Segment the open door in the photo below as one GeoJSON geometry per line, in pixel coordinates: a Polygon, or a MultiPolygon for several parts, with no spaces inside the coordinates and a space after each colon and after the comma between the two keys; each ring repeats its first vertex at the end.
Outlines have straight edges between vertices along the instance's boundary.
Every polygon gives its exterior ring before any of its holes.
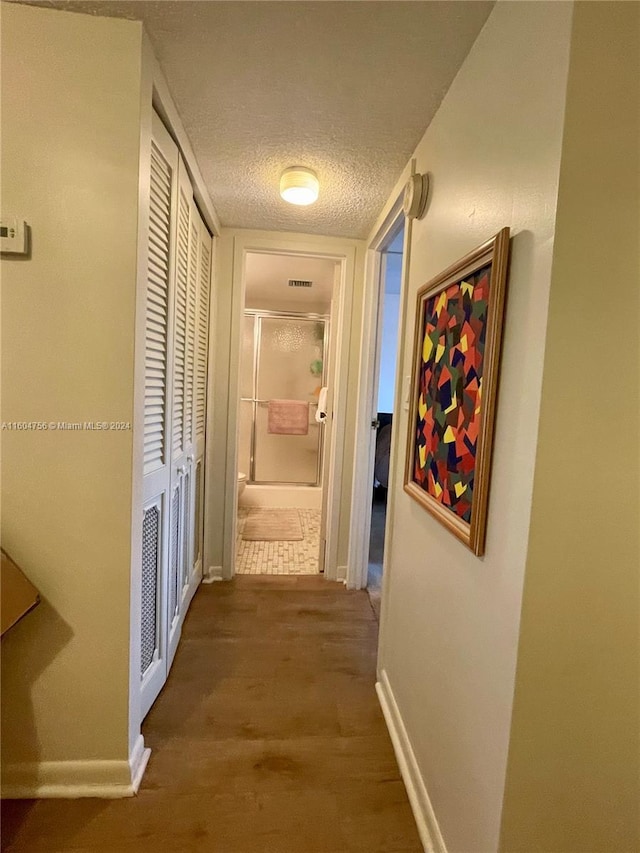
{"type": "Polygon", "coordinates": [[[339,293],[342,265],[336,262],[329,328],[324,349],[327,354],[324,377],[327,389],[326,417],[321,428],[323,432],[322,509],[321,516],[319,559],[319,571],[327,574],[327,561],[330,550],[329,531],[334,531],[337,536],[337,525],[332,523],[332,511],[337,505],[337,497],[335,493],[334,472],[334,437],[335,427],[334,418],[335,394],[338,364],[338,351],[341,322],[339,293]]]}
{"type": "Polygon", "coordinates": [[[371,401],[370,418],[372,433],[370,453],[370,469],[374,472],[369,484],[369,538],[365,546],[367,553],[367,572],[366,585],[375,611],[379,614],[383,572],[392,431],[394,427],[394,410],[401,282],[403,263],[404,228],[381,250],[374,367],[374,393],[371,401]]]}

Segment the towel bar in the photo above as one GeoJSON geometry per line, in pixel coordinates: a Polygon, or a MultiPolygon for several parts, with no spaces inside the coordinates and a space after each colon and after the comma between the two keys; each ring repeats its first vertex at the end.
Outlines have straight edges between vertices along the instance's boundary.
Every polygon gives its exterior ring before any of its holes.
{"type": "MultiPolygon", "coordinates": [[[[261,404],[267,404],[271,402],[270,400],[257,399],[253,398],[248,398],[242,397],[240,401],[243,401],[261,404]]],[[[316,406],[317,408],[318,402],[309,402],[309,406],[316,406]]],[[[307,401],[302,401],[305,402],[307,401]]]]}

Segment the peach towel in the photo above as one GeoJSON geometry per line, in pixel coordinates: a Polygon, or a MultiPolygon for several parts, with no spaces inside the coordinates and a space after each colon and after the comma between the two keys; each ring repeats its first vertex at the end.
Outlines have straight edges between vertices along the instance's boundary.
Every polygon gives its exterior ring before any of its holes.
{"type": "Polygon", "coordinates": [[[271,400],[268,404],[268,433],[272,434],[295,435],[307,435],[309,427],[309,403],[295,400],[271,400]]]}

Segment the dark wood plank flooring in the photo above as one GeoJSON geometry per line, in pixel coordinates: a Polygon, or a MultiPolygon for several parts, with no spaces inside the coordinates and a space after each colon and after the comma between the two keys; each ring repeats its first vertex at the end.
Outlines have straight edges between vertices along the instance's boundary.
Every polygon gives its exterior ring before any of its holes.
{"type": "Polygon", "coordinates": [[[200,587],[183,628],[183,637],[167,685],[144,723],[144,736],[153,752],[138,796],[129,799],[10,801],[3,802],[3,850],[22,853],[170,851],[202,853],[420,853],[422,849],[374,688],[377,626],[366,592],[351,592],[317,577],[242,577],[230,583],[200,587]]]}

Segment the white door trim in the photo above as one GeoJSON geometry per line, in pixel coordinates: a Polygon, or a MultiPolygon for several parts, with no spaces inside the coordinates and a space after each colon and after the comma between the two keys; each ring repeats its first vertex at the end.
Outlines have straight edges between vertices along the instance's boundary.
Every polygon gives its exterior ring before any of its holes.
{"type": "Polygon", "coordinates": [[[337,310],[332,311],[332,323],[337,322],[339,331],[334,371],[333,426],[329,451],[330,457],[328,483],[324,484],[325,489],[330,482],[333,498],[326,527],[325,579],[338,581],[338,537],[342,466],[345,436],[347,390],[349,359],[349,340],[356,258],[356,248],[338,240],[333,244],[325,237],[316,243],[307,235],[301,240],[288,236],[265,238],[249,234],[234,236],[232,291],[232,306],[226,460],[224,489],[229,498],[224,501],[222,579],[231,579],[235,572],[235,557],[237,526],[237,491],[239,404],[239,369],[242,338],[241,331],[245,300],[245,267],[247,254],[254,252],[330,259],[339,262],[341,268],[337,310]]]}
{"type": "MultiPolygon", "coordinates": [[[[377,416],[377,389],[379,370],[379,321],[381,314],[381,291],[383,266],[382,251],[398,231],[404,217],[401,194],[394,203],[369,245],[366,258],[363,313],[359,365],[359,379],[349,543],[349,556],[346,582],[349,589],[367,588],[368,555],[371,521],[371,495],[373,484],[375,457],[375,433],[370,424],[377,416]]],[[[410,220],[406,220],[403,252],[402,291],[404,295],[408,267],[407,256],[410,234],[410,220]]],[[[397,408],[401,381],[399,375],[402,362],[399,356],[396,367],[396,382],[395,403],[397,408]]],[[[388,512],[385,539],[385,553],[389,545],[391,533],[390,517],[388,512]]],[[[401,310],[399,320],[398,347],[401,351],[403,315],[401,310]]],[[[389,482],[392,480],[393,453],[391,454],[389,482]]]]}

